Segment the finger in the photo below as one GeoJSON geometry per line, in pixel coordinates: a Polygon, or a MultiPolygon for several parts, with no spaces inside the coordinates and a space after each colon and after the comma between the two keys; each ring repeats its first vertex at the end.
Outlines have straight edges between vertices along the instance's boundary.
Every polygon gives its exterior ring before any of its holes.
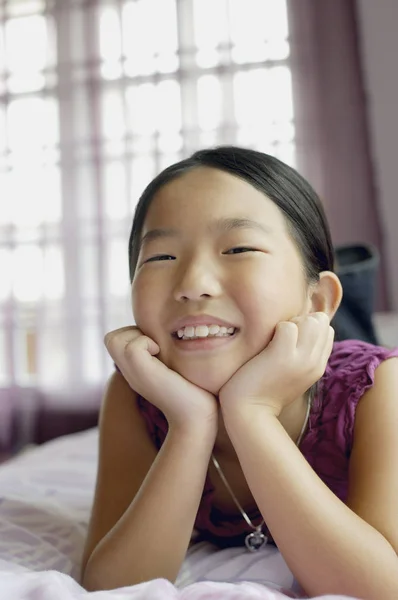
{"type": "Polygon", "coordinates": [[[317,320],[322,323],[330,323],[330,318],[328,314],[326,312],[322,311],[316,311],[318,312],[309,313],[308,317],[309,316],[317,320]]]}
{"type": "Polygon", "coordinates": [[[333,349],[335,335],[335,331],[333,327],[329,326],[327,338],[322,355],[322,358],[325,364],[326,365],[329,359],[333,349]]]}
{"type": "Polygon", "coordinates": [[[300,320],[298,324],[298,343],[297,345],[299,349],[303,349],[307,352],[319,352],[323,349],[328,337],[329,319],[328,314],[321,312],[308,314],[300,320]]]}
{"type": "Polygon", "coordinates": [[[141,335],[139,337],[131,340],[126,343],[125,348],[125,353],[129,347],[134,351],[138,349],[143,350],[149,352],[153,356],[160,352],[160,348],[158,344],[152,339],[147,336],[141,335]]]}
{"type": "Polygon", "coordinates": [[[274,351],[280,351],[285,354],[290,349],[295,349],[297,344],[298,332],[298,328],[296,324],[291,321],[282,321],[277,324],[274,335],[269,345],[274,351]]]}
{"type": "Polygon", "coordinates": [[[292,323],[298,324],[303,318],[303,316],[297,316],[292,318],[288,321],[290,322],[294,322],[292,323]]]}
{"type": "Polygon", "coordinates": [[[321,311],[318,312],[312,312],[301,315],[299,315],[290,319],[289,322],[293,322],[297,325],[302,324],[307,320],[311,318],[317,321],[323,321],[326,317],[326,320],[329,320],[328,314],[321,311]]]}
{"type": "Polygon", "coordinates": [[[147,336],[143,335],[141,331],[136,327],[124,327],[109,333],[105,337],[105,344],[109,354],[114,358],[123,354],[131,356],[137,350],[147,350],[151,355],[155,355],[160,352],[160,348],[156,342],[147,336]]]}
{"type": "Polygon", "coordinates": [[[107,346],[112,340],[121,338],[125,336],[134,336],[141,335],[141,331],[135,326],[127,326],[108,332],[104,337],[104,344],[107,346]]]}
{"type": "Polygon", "coordinates": [[[327,334],[327,338],[319,356],[316,367],[316,376],[317,380],[321,379],[325,373],[329,359],[333,349],[334,337],[334,330],[330,325],[327,334]]]}
{"type": "Polygon", "coordinates": [[[313,317],[318,321],[319,325],[319,334],[318,339],[317,346],[316,350],[322,352],[326,347],[326,350],[331,349],[331,345],[333,344],[334,332],[333,328],[330,325],[330,318],[328,314],[324,312],[318,312],[313,314],[313,317]]]}

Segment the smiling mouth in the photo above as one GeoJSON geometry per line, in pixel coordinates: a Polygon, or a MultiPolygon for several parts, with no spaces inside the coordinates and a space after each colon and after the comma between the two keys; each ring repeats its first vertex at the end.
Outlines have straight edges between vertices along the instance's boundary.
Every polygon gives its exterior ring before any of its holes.
{"type": "Polygon", "coordinates": [[[208,325],[201,325],[197,326],[188,326],[180,329],[172,334],[172,337],[181,341],[185,341],[202,340],[216,338],[228,338],[233,336],[238,330],[237,328],[214,325],[206,326],[208,325]]]}

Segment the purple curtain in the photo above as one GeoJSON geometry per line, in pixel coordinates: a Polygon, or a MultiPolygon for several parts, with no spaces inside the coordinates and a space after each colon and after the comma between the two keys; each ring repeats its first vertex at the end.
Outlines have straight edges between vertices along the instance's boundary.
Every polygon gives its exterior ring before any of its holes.
{"type": "MultiPolygon", "coordinates": [[[[370,243],[377,247],[383,259],[379,210],[371,154],[366,113],[366,103],[359,50],[355,0],[288,0],[289,25],[291,40],[291,58],[295,112],[297,155],[298,168],[311,182],[323,199],[331,227],[335,245],[354,243],[370,243]]],[[[377,308],[386,308],[386,294],[383,264],[381,259],[377,289],[377,308]]]]}

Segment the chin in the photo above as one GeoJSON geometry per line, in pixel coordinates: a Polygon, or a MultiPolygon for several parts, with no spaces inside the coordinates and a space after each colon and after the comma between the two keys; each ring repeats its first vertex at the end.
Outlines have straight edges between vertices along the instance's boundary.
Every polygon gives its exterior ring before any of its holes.
{"type": "Polygon", "coordinates": [[[228,370],[224,369],[220,370],[213,370],[206,368],[194,367],[190,366],[190,368],[178,366],[180,368],[173,368],[187,380],[199,387],[217,396],[221,389],[232,376],[236,370],[228,370]]]}
{"type": "Polygon", "coordinates": [[[221,389],[226,382],[227,381],[220,381],[219,378],[214,378],[214,380],[209,379],[203,380],[203,378],[195,376],[191,378],[186,377],[190,382],[204,390],[207,391],[216,396],[218,396],[221,389]]]}

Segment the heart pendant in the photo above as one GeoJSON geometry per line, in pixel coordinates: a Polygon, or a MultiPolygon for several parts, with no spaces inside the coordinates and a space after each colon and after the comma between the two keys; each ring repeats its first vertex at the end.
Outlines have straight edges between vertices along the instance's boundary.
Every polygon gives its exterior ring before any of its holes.
{"type": "Polygon", "coordinates": [[[245,544],[250,552],[255,552],[264,546],[268,542],[268,538],[260,531],[255,531],[255,532],[248,534],[245,539],[245,544]]]}

